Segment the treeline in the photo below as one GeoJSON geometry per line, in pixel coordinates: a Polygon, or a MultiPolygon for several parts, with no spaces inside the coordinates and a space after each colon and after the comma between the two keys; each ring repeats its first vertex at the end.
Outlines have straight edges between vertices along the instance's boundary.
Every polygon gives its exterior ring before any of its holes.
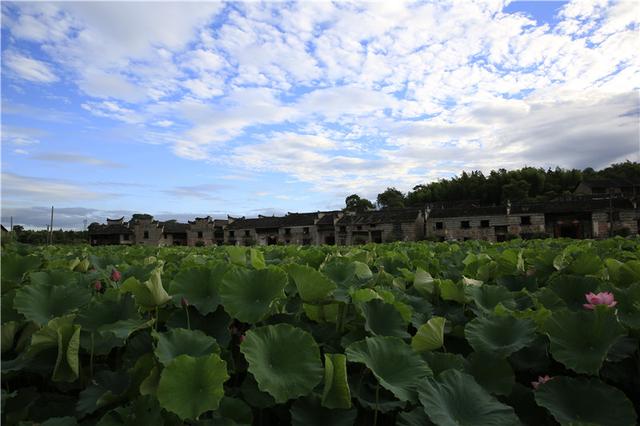
{"type": "Polygon", "coordinates": [[[389,188],[377,195],[376,204],[355,194],[346,197],[346,211],[363,211],[377,207],[382,209],[418,206],[438,202],[449,203],[465,201],[486,205],[502,205],[508,200],[513,202],[524,201],[547,201],[573,192],[578,183],[586,179],[627,179],[640,181],[640,163],[627,161],[623,163],[613,164],[607,168],[597,171],[592,168],[587,168],[583,170],[562,168],[548,169],[529,167],[508,171],[504,169],[493,171],[486,175],[479,171],[465,172],[452,178],[415,186],[412,191],[405,194],[395,188],[389,188]]]}
{"type": "MultiPolygon", "coordinates": [[[[49,232],[45,230],[28,230],[19,225],[15,225],[13,228],[13,235],[10,234],[6,239],[12,238],[16,241],[21,243],[39,245],[47,244],[49,232]]],[[[64,244],[81,244],[88,243],[89,236],[87,231],[82,231],[64,230],[61,229],[53,231],[53,243],[57,245],[64,244]]]]}

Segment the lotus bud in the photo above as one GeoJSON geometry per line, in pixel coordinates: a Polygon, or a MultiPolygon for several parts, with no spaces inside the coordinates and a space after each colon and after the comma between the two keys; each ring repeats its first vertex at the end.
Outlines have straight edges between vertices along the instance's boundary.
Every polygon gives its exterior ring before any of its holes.
{"type": "Polygon", "coordinates": [[[114,281],[118,283],[121,279],[121,274],[118,270],[114,269],[113,268],[110,279],[114,281]]]}
{"type": "Polygon", "coordinates": [[[243,343],[245,341],[246,337],[243,333],[241,336],[240,334],[239,341],[241,343],[243,343]]]}
{"type": "Polygon", "coordinates": [[[102,288],[102,285],[100,281],[98,280],[99,281],[95,281],[93,285],[94,289],[98,292],[101,292],[102,288]]]}
{"type": "Polygon", "coordinates": [[[183,308],[187,308],[189,306],[189,302],[187,298],[183,297],[181,299],[181,305],[183,308]]]}

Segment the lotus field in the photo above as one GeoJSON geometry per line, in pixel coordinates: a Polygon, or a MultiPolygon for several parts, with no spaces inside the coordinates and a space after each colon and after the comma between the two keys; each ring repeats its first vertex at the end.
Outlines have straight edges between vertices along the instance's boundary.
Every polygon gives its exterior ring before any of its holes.
{"type": "Polygon", "coordinates": [[[538,240],[492,244],[476,241],[460,243],[399,243],[350,247],[143,247],[36,247],[7,245],[2,252],[2,424],[51,425],[322,425],[636,425],[640,408],[640,240],[616,238],[602,241],[538,240]]]}

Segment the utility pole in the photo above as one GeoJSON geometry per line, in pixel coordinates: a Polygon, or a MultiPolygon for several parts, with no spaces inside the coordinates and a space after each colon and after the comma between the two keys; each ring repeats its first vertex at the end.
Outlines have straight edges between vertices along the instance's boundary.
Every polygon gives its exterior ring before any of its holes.
{"type": "Polygon", "coordinates": [[[52,245],[53,243],[53,222],[54,208],[52,205],[51,212],[50,229],[50,233],[49,244],[52,245]]]}

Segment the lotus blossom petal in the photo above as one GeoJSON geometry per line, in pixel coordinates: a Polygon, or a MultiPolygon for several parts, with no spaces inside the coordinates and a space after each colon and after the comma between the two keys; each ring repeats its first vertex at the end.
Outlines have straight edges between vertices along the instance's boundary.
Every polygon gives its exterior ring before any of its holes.
{"type": "Polygon", "coordinates": [[[617,301],[614,300],[614,295],[610,292],[603,292],[596,294],[590,292],[584,295],[588,303],[582,305],[587,309],[594,310],[596,305],[604,305],[608,307],[613,307],[617,305],[617,301]]]}
{"type": "Polygon", "coordinates": [[[110,277],[111,279],[112,280],[116,282],[120,281],[121,277],[121,274],[118,270],[114,269],[113,269],[110,277]]]}
{"type": "Polygon", "coordinates": [[[539,376],[537,381],[535,381],[531,382],[532,386],[534,389],[538,389],[539,386],[553,379],[554,378],[547,375],[544,376],[539,376]]]}

